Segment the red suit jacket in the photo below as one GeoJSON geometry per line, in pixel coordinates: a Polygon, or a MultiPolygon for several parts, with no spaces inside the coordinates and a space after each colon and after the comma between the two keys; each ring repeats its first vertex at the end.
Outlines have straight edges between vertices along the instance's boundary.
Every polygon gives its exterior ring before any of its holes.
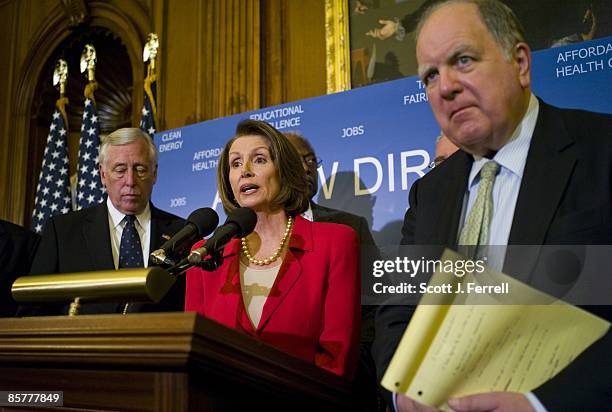
{"type": "MultiPolygon", "coordinates": [[[[246,312],[242,297],[239,271],[240,239],[233,239],[223,250],[223,263],[215,272],[207,272],[199,268],[188,269],[184,311],[195,311],[226,326],[239,330],[295,356],[315,364],[334,373],[350,379],[355,371],[359,348],[360,324],[360,286],[359,253],[357,237],[352,229],[341,224],[311,222],[299,216],[295,219],[289,243],[289,248],[265,304],[259,326],[254,329],[246,312]]],[[[200,247],[203,242],[198,242],[193,248],[200,247]]]]}

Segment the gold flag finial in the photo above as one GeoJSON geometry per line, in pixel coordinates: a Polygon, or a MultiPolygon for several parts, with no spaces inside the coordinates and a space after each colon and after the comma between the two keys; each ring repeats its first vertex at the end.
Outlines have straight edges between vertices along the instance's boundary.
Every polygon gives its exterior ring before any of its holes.
{"type": "Polygon", "coordinates": [[[155,33],[150,33],[147,37],[147,41],[144,47],[143,54],[143,60],[145,63],[150,60],[149,66],[149,70],[154,73],[155,69],[155,64],[157,53],[159,48],[159,44],[158,37],[155,33]]]}
{"type": "Polygon", "coordinates": [[[68,66],[66,61],[62,59],[59,59],[56,64],[53,75],[53,86],[57,86],[59,83],[60,97],[63,97],[65,93],[65,87],[67,82],[68,70],[68,66]]]}
{"type": "Polygon", "coordinates": [[[89,82],[95,81],[95,69],[97,60],[96,53],[94,46],[90,44],[86,44],[81,55],[80,64],[81,73],[85,72],[86,69],[89,82]]]}

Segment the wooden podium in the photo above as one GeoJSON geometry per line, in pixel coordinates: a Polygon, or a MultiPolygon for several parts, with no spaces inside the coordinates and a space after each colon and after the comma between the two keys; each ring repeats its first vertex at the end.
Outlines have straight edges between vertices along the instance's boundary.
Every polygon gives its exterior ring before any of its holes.
{"type": "Polygon", "coordinates": [[[293,410],[360,410],[359,400],[351,393],[350,384],[338,377],[243,334],[192,313],[168,313],[162,314],[98,315],[68,317],[0,318],[0,391],[64,391],[64,407],[51,410],[142,411],[293,410]]]}

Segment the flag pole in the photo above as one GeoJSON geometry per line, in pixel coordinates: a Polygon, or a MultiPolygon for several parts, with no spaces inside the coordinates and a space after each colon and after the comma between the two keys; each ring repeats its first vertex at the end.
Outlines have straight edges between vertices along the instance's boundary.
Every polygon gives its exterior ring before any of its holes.
{"type": "Polygon", "coordinates": [[[156,106],[156,79],[156,62],[159,46],[158,36],[154,33],[150,33],[147,38],[143,51],[143,60],[145,63],[149,62],[147,66],[147,75],[144,80],[144,96],[143,107],[141,111],[141,115],[140,128],[153,138],[153,134],[157,131],[158,122],[156,106]]]}
{"type": "Polygon", "coordinates": [[[41,233],[46,222],[52,216],[67,213],[72,210],[70,191],[68,152],[68,119],[66,113],[66,107],[68,100],[65,94],[68,72],[68,66],[65,60],[59,59],[56,64],[53,76],[53,85],[59,89],[60,96],[56,102],[48,134],[46,147],[38,183],[32,219],[32,229],[38,233],[41,233]]]}
{"type": "Polygon", "coordinates": [[[85,98],[79,147],[76,206],[77,210],[98,204],[103,201],[105,192],[100,178],[99,163],[100,131],[94,93],[98,86],[95,77],[95,71],[97,59],[96,51],[93,45],[87,43],[81,55],[80,68],[82,73],[87,72],[88,83],[85,87],[84,94],[85,98]]]}

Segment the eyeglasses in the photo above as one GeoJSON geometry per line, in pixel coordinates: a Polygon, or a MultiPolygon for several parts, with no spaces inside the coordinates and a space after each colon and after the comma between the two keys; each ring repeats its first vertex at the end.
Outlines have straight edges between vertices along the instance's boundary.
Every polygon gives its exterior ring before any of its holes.
{"type": "Polygon", "coordinates": [[[301,157],[303,161],[307,166],[311,167],[316,165],[317,167],[321,166],[322,162],[322,159],[312,155],[306,155],[301,157]]]}
{"type": "Polygon", "coordinates": [[[446,158],[446,157],[441,156],[437,156],[429,165],[429,169],[433,169],[447,159],[446,158]]]}

